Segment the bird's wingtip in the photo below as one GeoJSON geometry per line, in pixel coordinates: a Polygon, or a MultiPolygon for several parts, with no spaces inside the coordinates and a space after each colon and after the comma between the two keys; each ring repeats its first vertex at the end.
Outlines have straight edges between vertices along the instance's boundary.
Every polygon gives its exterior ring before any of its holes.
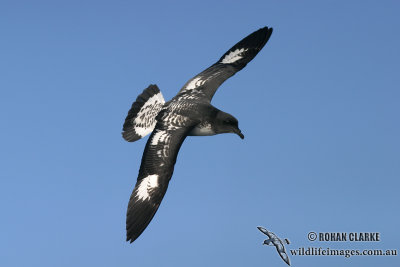
{"type": "Polygon", "coordinates": [[[126,240],[127,243],[128,241],[131,245],[133,243],[135,239],[127,237],[126,240]]]}

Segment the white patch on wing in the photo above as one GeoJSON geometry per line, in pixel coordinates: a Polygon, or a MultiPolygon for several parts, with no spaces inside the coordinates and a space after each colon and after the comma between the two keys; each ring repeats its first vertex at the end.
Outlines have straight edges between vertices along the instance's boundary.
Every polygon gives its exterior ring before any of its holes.
{"type": "Polygon", "coordinates": [[[246,51],[248,50],[243,48],[241,49],[236,49],[236,50],[231,52],[227,55],[225,56],[221,62],[221,63],[225,64],[229,64],[235,62],[240,59],[242,58],[241,54],[246,51]]]}
{"type": "MultiPolygon", "coordinates": [[[[177,125],[184,125],[188,118],[182,115],[172,114],[162,118],[163,123],[168,125],[166,129],[160,130],[161,129],[156,129],[153,134],[150,141],[150,145],[155,152],[157,157],[161,158],[167,158],[170,156],[172,139],[175,131],[181,128],[181,127],[177,125]]],[[[164,165],[160,161],[160,166],[164,165]]],[[[164,159],[162,160],[168,160],[164,159]]]]}
{"type": "MultiPolygon", "coordinates": [[[[170,141],[171,135],[166,131],[157,131],[153,136],[150,144],[153,146],[162,145],[159,147],[157,147],[156,155],[159,157],[168,157],[169,155],[168,150],[169,152],[170,145],[170,141]]],[[[169,126],[168,129],[170,128],[169,126]]]]}
{"type": "Polygon", "coordinates": [[[150,175],[142,179],[139,186],[137,190],[136,197],[140,200],[146,200],[150,198],[149,190],[153,189],[157,187],[158,187],[158,175],[154,174],[155,175],[150,175]]]}
{"type": "Polygon", "coordinates": [[[165,131],[157,131],[153,136],[152,138],[151,145],[155,146],[156,145],[166,140],[165,139],[165,138],[167,134],[165,131]]]}
{"type": "Polygon", "coordinates": [[[136,116],[133,122],[135,131],[139,136],[143,137],[152,132],[156,124],[156,120],[155,119],[158,113],[161,109],[165,101],[161,93],[160,92],[149,98],[140,110],[136,116]]]}
{"type": "Polygon", "coordinates": [[[186,87],[185,88],[189,90],[194,89],[198,87],[199,87],[204,84],[204,82],[206,81],[202,80],[202,77],[198,77],[190,81],[186,87]]]}

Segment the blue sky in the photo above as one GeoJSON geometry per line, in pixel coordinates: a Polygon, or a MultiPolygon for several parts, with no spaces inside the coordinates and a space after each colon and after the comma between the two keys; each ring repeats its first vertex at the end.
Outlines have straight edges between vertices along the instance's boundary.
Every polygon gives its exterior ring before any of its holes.
{"type": "MultiPolygon", "coordinates": [[[[155,1],[144,3],[129,1],[2,1],[0,5],[0,118],[2,125],[0,133],[0,205],[1,211],[0,266],[286,266],[273,248],[260,245],[265,237],[255,228],[260,225],[291,241],[287,249],[312,246],[345,249],[398,249],[400,217],[398,213],[400,164],[400,106],[399,1],[304,1],[293,2],[275,1],[155,1]],[[122,124],[133,100],[150,83],[157,83],[166,99],[173,97],[187,80],[213,63],[228,49],[245,36],[263,26],[274,27],[274,32],[268,44],[246,68],[223,84],[212,101],[215,106],[235,116],[246,138],[242,140],[231,134],[208,137],[190,137],[183,143],[168,191],[156,216],[140,238],[132,244],[125,243],[125,216],[128,199],[136,180],[145,140],[127,144],[121,137],[122,124]],[[307,241],[309,231],[324,232],[381,232],[381,241],[376,243],[328,243],[307,241]]],[[[293,266],[399,266],[399,257],[290,257],[293,266]]]]}

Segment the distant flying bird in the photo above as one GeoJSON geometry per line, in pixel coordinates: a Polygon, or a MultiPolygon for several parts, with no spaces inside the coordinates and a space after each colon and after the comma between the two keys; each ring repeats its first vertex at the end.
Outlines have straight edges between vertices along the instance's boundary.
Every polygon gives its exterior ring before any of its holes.
{"type": "Polygon", "coordinates": [[[230,49],[214,64],[187,82],[174,98],[166,103],[157,85],[151,85],[139,95],[129,111],[123,126],[123,138],[130,143],[138,140],[151,133],[144,150],[137,182],[129,200],[126,223],[127,241],[133,242],[138,238],[148,225],[157,211],[166,191],[173,172],[178,152],[183,142],[187,136],[206,136],[224,133],[234,133],[243,139],[243,135],[238,127],[238,120],[233,116],[218,109],[211,105],[211,101],[218,87],[226,80],[245,67],[257,54],[264,46],[272,34],[272,28],[264,27],[246,37],[230,49]]]}
{"type": "MultiPolygon", "coordinates": [[[[265,239],[263,243],[264,245],[275,246],[276,249],[278,253],[284,262],[285,261],[290,267],[290,260],[286,252],[286,250],[283,243],[281,239],[276,236],[273,232],[271,232],[264,228],[259,226],[260,227],[257,227],[260,231],[269,237],[270,238],[266,240],[265,239]]],[[[286,244],[290,244],[290,243],[288,239],[284,239],[286,244]]]]}

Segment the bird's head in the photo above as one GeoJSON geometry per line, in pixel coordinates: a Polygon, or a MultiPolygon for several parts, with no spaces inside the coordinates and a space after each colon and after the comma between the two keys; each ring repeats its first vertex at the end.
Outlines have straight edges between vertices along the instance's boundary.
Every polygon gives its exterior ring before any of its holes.
{"type": "Polygon", "coordinates": [[[222,133],[234,133],[238,135],[241,139],[244,139],[244,136],[241,131],[238,127],[238,121],[236,118],[229,114],[221,111],[219,111],[216,117],[216,127],[215,131],[217,134],[222,133]]]}

